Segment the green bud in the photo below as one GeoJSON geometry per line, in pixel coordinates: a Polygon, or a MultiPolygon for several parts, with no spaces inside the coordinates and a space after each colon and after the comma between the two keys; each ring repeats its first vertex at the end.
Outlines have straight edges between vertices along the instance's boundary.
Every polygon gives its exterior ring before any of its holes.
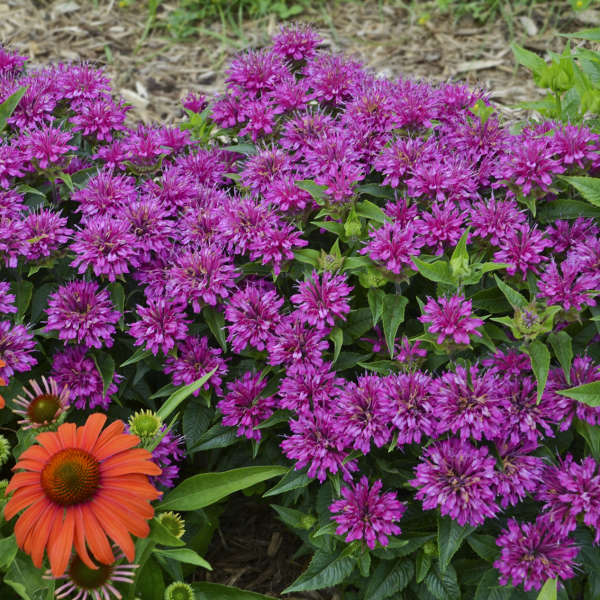
{"type": "Polygon", "coordinates": [[[346,257],[341,256],[337,256],[334,254],[326,253],[321,249],[321,253],[318,259],[318,264],[319,270],[323,271],[338,272],[342,267],[346,257]]]}
{"type": "Polygon", "coordinates": [[[359,282],[363,288],[376,288],[385,285],[388,281],[380,272],[379,270],[373,267],[368,267],[359,273],[359,282]]]}
{"type": "Polygon", "coordinates": [[[131,433],[141,438],[142,442],[146,441],[157,435],[163,422],[157,414],[149,410],[143,410],[135,413],[130,417],[128,422],[131,433]]]}
{"type": "Polygon", "coordinates": [[[179,539],[185,534],[185,522],[181,516],[178,513],[171,511],[160,513],[157,517],[158,522],[174,536],[179,539]]]}
{"type": "Polygon", "coordinates": [[[174,582],[168,586],[165,590],[164,596],[164,600],[194,600],[194,593],[193,588],[189,585],[183,582],[174,582]]]}
{"type": "Polygon", "coordinates": [[[11,455],[11,447],[9,442],[7,438],[0,434],[0,465],[4,465],[7,462],[11,455]]]}

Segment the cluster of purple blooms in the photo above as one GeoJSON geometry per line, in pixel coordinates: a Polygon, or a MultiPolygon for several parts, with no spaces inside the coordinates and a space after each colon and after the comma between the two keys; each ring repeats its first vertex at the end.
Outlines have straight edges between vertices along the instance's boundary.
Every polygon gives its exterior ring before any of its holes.
{"type": "MultiPolygon", "coordinates": [[[[529,357],[509,342],[503,350],[481,355],[485,316],[462,289],[432,297],[425,293],[414,321],[419,333],[394,340],[394,362],[387,372],[357,372],[354,378],[339,375],[332,352],[336,343],[354,344],[383,361],[388,346],[378,326],[358,341],[344,329],[364,294],[357,277],[341,268],[298,268],[295,252],[321,242],[304,231],[322,205],[295,182],[310,179],[321,186],[332,221],[352,208],[362,183],[377,182],[395,197],[382,207],[386,222],[371,225],[360,245],[350,246],[356,258],[368,258],[371,270],[400,287],[416,277],[415,257],[428,259],[450,252],[466,232],[469,251],[503,265],[498,272],[517,286],[529,279],[537,280],[537,302],[560,307],[564,327],[595,302],[600,288],[600,230],[593,219],[557,220],[545,227],[533,220],[520,201],[527,197],[541,203],[551,200],[556,174],[600,170],[600,138],[586,128],[547,122],[511,135],[494,116],[482,121],[468,109],[487,96],[453,84],[434,87],[421,82],[381,80],[368,73],[356,61],[318,50],[320,39],[307,27],[283,29],[269,49],[249,51],[235,59],[227,72],[227,92],[212,103],[211,119],[233,136],[250,138],[258,149],[253,155],[201,144],[176,127],[125,125],[127,106],[112,99],[107,76],[88,65],[56,66],[26,73],[23,58],[0,49],[0,102],[23,87],[27,91],[8,120],[12,133],[0,141],[0,255],[6,279],[25,263],[35,272],[60,260],[69,274],[49,293],[41,335],[51,340],[50,372],[78,409],[108,408],[124,379],[117,373],[107,385],[95,361],[95,351],[126,343],[152,354],[174,385],[188,384],[213,371],[200,393],[215,392],[223,426],[237,427],[237,435],[261,444],[264,422],[277,411],[289,411],[289,431],[279,445],[285,456],[319,482],[341,475],[341,497],[330,506],[339,534],[372,548],[401,533],[399,523],[412,497],[462,525],[478,526],[525,500],[541,508],[534,524],[511,519],[498,538],[500,583],[539,589],[547,578],[572,578],[578,549],[570,536],[580,521],[600,540],[600,467],[593,458],[568,455],[553,464],[538,451],[546,440],[569,428],[575,419],[591,426],[600,425],[600,408],[583,405],[556,392],[600,379],[600,368],[587,354],[574,358],[568,378],[560,367],[552,367],[540,402],[529,357]],[[400,453],[413,444],[424,448],[409,481],[413,494],[383,491],[383,483],[363,475],[363,460],[383,446],[400,453]],[[464,350],[477,348],[475,363],[428,371],[422,365],[440,349],[464,350]],[[33,209],[21,184],[48,186],[53,200],[33,209]],[[114,289],[135,280],[137,288],[128,310],[116,306],[114,289]],[[215,346],[204,325],[210,314],[232,352],[215,346]],[[69,195],[59,182],[93,167],[92,175],[69,195]]],[[[8,282],[0,281],[0,378],[31,370],[40,358],[32,330],[16,317],[17,305],[8,282]]],[[[168,431],[152,454],[162,467],[161,485],[173,487],[183,457],[182,438],[168,431]]],[[[197,113],[207,107],[204,97],[186,97],[184,108],[197,113]]]]}

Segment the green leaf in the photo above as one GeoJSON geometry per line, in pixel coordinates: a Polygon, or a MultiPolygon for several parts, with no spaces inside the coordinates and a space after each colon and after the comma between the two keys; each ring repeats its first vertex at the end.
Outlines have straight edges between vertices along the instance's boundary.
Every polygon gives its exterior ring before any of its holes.
{"type": "Polygon", "coordinates": [[[211,449],[222,448],[230,446],[238,442],[239,439],[236,435],[236,430],[230,427],[225,427],[220,423],[216,423],[200,436],[198,440],[191,449],[191,452],[205,451],[211,449]]]}
{"type": "Polygon", "coordinates": [[[407,556],[420,548],[427,542],[433,539],[435,537],[432,533],[431,535],[421,536],[410,538],[392,538],[387,546],[380,548],[376,548],[373,552],[374,555],[385,560],[407,556]]]}
{"type": "Polygon", "coordinates": [[[33,294],[31,304],[31,319],[32,323],[38,322],[47,303],[48,296],[53,292],[56,287],[54,283],[45,283],[36,288],[33,294]]]}
{"type": "Polygon", "coordinates": [[[334,327],[328,337],[334,342],[334,347],[333,362],[335,362],[339,356],[343,343],[343,334],[342,330],[338,327],[334,327]]]}
{"type": "Polygon", "coordinates": [[[573,357],[572,342],[571,338],[566,331],[551,332],[548,339],[553,349],[555,355],[561,365],[567,382],[570,383],[570,370],[573,357]]]}
{"type": "Polygon", "coordinates": [[[600,381],[597,381],[588,383],[564,390],[556,390],[557,393],[592,407],[600,406],[600,381]]]}
{"type": "Polygon", "coordinates": [[[533,52],[529,51],[515,43],[511,43],[511,47],[513,51],[516,61],[530,70],[537,75],[541,74],[547,67],[546,63],[543,59],[533,52]]]}
{"type": "Polygon", "coordinates": [[[506,284],[494,274],[494,278],[498,287],[504,295],[513,308],[525,308],[529,303],[525,297],[521,294],[506,284]]]}
{"type": "Polygon", "coordinates": [[[575,418],[575,429],[585,440],[589,448],[592,455],[597,461],[600,460],[600,426],[596,425],[591,425],[584,421],[575,418]]]}
{"type": "Polygon", "coordinates": [[[482,534],[472,534],[465,539],[474,552],[484,560],[488,562],[494,562],[498,557],[500,550],[496,543],[496,538],[490,535],[482,534]]]}
{"type": "Polygon", "coordinates": [[[231,145],[223,147],[223,150],[234,152],[247,155],[254,155],[258,152],[257,148],[254,144],[246,143],[231,145]]]}
{"type": "Polygon", "coordinates": [[[136,595],[146,600],[164,600],[164,592],[165,588],[162,570],[156,561],[150,557],[136,575],[136,583],[135,585],[136,595]]]}
{"type": "Polygon", "coordinates": [[[306,248],[294,250],[294,257],[297,261],[317,267],[319,263],[320,253],[314,249],[306,248]]]}
{"type": "Polygon", "coordinates": [[[12,283],[11,287],[15,294],[16,298],[15,300],[18,312],[17,313],[17,318],[21,320],[24,316],[31,301],[33,290],[33,282],[22,280],[17,282],[12,283]]]}
{"type": "Polygon", "coordinates": [[[7,125],[7,120],[12,115],[18,104],[28,89],[28,85],[20,88],[0,104],[0,131],[3,131],[7,125]]]}
{"type": "Polygon", "coordinates": [[[213,413],[213,409],[192,400],[186,407],[182,419],[182,427],[184,437],[188,451],[196,445],[202,436],[209,428],[213,413]]]}
{"type": "Polygon", "coordinates": [[[336,371],[340,372],[349,369],[366,360],[371,357],[371,353],[367,354],[363,354],[352,352],[341,352],[339,358],[334,364],[336,371]]]}
{"type": "Polygon", "coordinates": [[[528,345],[523,347],[523,349],[530,357],[533,371],[537,382],[537,402],[539,403],[543,392],[545,388],[549,370],[551,357],[550,353],[545,344],[537,340],[535,340],[528,345]]]}
{"type": "Polygon", "coordinates": [[[213,335],[223,350],[226,351],[227,347],[225,329],[224,315],[211,306],[205,306],[202,311],[202,315],[210,330],[213,335]]]}
{"type": "Polygon", "coordinates": [[[37,600],[42,596],[42,592],[48,589],[51,584],[42,578],[44,571],[35,567],[32,562],[30,557],[19,551],[10,565],[4,578],[4,583],[11,587],[23,600],[37,600]]]}
{"type": "Polygon", "coordinates": [[[120,364],[120,368],[134,364],[152,355],[152,352],[143,348],[138,348],[130,358],[120,364]]]}
{"type": "Polygon", "coordinates": [[[124,330],[125,325],[124,321],[125,301],[125,294],[123,286],[118,282],[114,282],[108,285],[110,292],[111,300],[117,310],[120,312],[121,316],[119,322],[119,326],[121,330],[124,330]]]}
{"type": "Polygon", "coordinates": [[[383,299],[383,306],[382,317],[384,337],[390,354],[391,359],[394,355],[394,344],[399,325],[404,321],[405,309],[408,303],[408,299],[402,296],[392,294],[388,294],[383,299]]]}
{"type": "Polygon", "coordinates": [[[559,35],[563,37],[582,39],[593,41],[600,41],[600,28],[596,27],[582,30],[572,33],[560,33],[559,35]]]}
{"type": "Polygon", "coordinates": [[[476,528],[471,526],[461,526],[454,520],[447,517],[438,517],[438,542],[439,564],[441,572],[445,572],[453,557],[464,541],[476,528]]]}
{"type": "Polygon", "coordinates": [[[218,367],[216,367],[191,384],[185,385],[179,388],[170,396],[168,398],[156,413],[163,421],[167,419],[174,410],[189,396],[204,385],[216,371],[218,367]]]}
{"type": "Polygon", "coordinates": [[[459,600],[461,596],[460,589],[457,582],[456,572],[450,564],[445,572],[441,573],[437,564],[434,564],[424,579],[424,583],[431,594],[438,600],[459,600]]]}
{"type": "Polygon", "coordinates": [[[426,554],[423,550],[420,550],[417,555],[416,561],[416,565],[415,580],[418,584],[422,582],[429,571],[431,567],[433,560],[430,554],[426,554]]]}
{"type": "Polygon", "coordinates": [[[64,172],[59,172],[57,176],[57,180],[59,177],[62,182],[69,190],[72,194],[74,191],[74,186],[71,178],[70,175],[64,172]]]}
{"type": "Polygon", "coordinates": [[[271,504],[271,506],[278,514],[280,519],[287,525],[292,528],[299,529],[311,529],[315,524],[317,520],[316,516],[309,515],[298,510],[291,508],[275,504],[271,504]]]}
{"type": "Polygon", "coordinates": [[[414,566],[412,561],[404,559],[395,561],[381,561],[371,575],[365,593],[364,597],[369,600],[384,600],[397,594],[405,588],[413,577],[414,573],[414,566]]]}
{"type": "Polygon", "coordinates": [[[295,186],[302,190],[308,192],[316,203],[321,206],[326,203],[326,193],[327,185],[321,185],[317,184],[312,180],[300,180],[295,182],[295,186]]]}
{"type": "Polygon", "coordinates": [[[385,296],[385,291],[375,288],[370,288],[367,293],[367,298],[371,312],[372,318],[372,325],[376,326],[383,312],[383,304],[385,296]]]}
{"type": "Polygon", "coordinates": [[[189,548],[182,548],[180,549],[171,549],[167,550],[159,549],[154,549],[154,553],[158,555],[178,561],[183,563],[195,565],[211,571],[213,570],[209,563],[195,551],[189,548]]]}
{"type": "Polygon", "coordinates": [[[326,230],[338,236],[342,237],[344,234],[344,225],[336,221],[311,221],[311,225],[312,224],[318,227],[326,230]]]}
{"type": "Polygon", "coordinates": [[[150,523],[150,533],[149,537],[157,544],[168,546],[184,546],[185,542],[175,536],[154,517],[150,523]]]}
{"type": "Polygon", "coordinates": [[[267,497],[277,495],[288,491],[305,487],[312,481],[303,470],[296,470],[292,467],[287,471],[276,485],[264,493],[262,497],[267,497]]]}
{"type": "Polygon", "coordinates": [[[452,273],[459,271],[461,267],[469,265],[469,257],[466,244],[470,229],[468,227],[461,237],[452,254],[450,260],[450,269],[452,273]]]}
{"type": "Polygon", "coordinates": [[[372,202],[368,200],[364,200],[364,201],[357,203],[355,207],[355,211],[357,215],[383,224],[386,220],[385,214],[381,208],[372,202]]]}
{"type": "Polygon", "coordinates": [[[231,494],[287,472],[287,468],[280,466],[249,466],[222,472],[200,474],[190,477],[166,494],[159,506],[159,510],[169,510],[184,511],[197,510],[215,503],[231,494]]]}
{"type": "Polygon", "coordinates": [[[432,263],[429,263],[415,257],[411,257],[413,262],[417,268],[418,272],[425,278],[438,283],[442,283],[448,285],[454,285],[454,281],[450,269],[449,264],[445,261],[438,260],[432,263]]]}
{"type": "Polygon", "coordinates": [[[586,202],[576,200],[560,199],[544,203],[539,207],[538,214],[538,220],[543,223],[553,222],[557,219],[575,219],[579,217],[596,218],[600,217],[600,209],[593,206],[586,202]]]}
{"type": "Polygon", "coordinates": [[[115,371],[115,363],[113,357],[109,354],[103,351],[95,350],[92,354],[95,365],[102,378],[103,384],[103,396],[106,396],[109,387],[112,383],[115,371]]]}
{"type": "Polygon", "coordinates": [[[565,181],[578,190],[585,200],[596,207],[600,207],[600,178],[576,176],[558,176],[561,180],[565,181]]]}
{"type": "Polygon", "coordinates": [[[333,554],[317,550],[306,571],[297,578],[296,581],[286,588],[282,593],[285,594],[292,592],[315,590],[334,586],[340,583],[349,576],[354,569],[356,560],[341,553],[333,554]]]}
{"type": "Polygon", "coordinates": [[[195,593],[195,600],[274,600],[272,597],[253,592],[247,591],[237,588],[214,583],[204,582],[191,583],[195,593]]]}
{"type": "Polygon", "coordinates": [[[490,569],[485,572],[478,585],[475,593],[474,600],[509,600],[513,592],[513,588],[506,586],[501,586],[498,581],[498,571],[495,569],[490,569]]]}
{"type": "Polygon", "coordinates": [[[548,579],[543,586],[540,591],[537,597],[537,600],[557,600],[557,579],[548,579]]]}
{"type": "Polygon", "coordinates": [[[15,535],[14,534],[10,536],[0,540],[0,569],[5,570],[7,569],[14,559],[18,551],[18,547],[16,541],[15,535]]]}

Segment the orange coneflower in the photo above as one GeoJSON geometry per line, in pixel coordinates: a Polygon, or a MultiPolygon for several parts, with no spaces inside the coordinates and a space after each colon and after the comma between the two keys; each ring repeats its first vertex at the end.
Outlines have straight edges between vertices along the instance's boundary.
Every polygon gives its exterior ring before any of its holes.
{"type": "Polygon", "coordinates": [[[148,521],[155,514],[150,502],[160,494],[148,481],[148,475],[160,475],[161,469],[151,461],[151,453],[144,449],[134,448],[139,442],[139,437],[124,432],[124,423],[117,420],[101,431],[106,421],[106,415],[95,413],[88,418],[85,425],[78,427],[73,423],[65,423],[55,432],[40,433],[36,438],[40,445],[34,445],[22,453],[14,469],[23,469],[12,477],[6,492],[14,492],[4,509],[5,519],[9,519],[26,507],[15,525],[15,533],[18,545],[31,556],[35,567],[41,567],[45,550],[48,555],[52,574],[60,577],[66,570],[73,547],[82,561],[92,569],[97,567],[90,555],[101,564],[112,564],[115,559],[107,535],[121,548],[129,561],[133,561],[135,554],[134,544],[129,533],[145,538],[149,533],[148,521]]]}

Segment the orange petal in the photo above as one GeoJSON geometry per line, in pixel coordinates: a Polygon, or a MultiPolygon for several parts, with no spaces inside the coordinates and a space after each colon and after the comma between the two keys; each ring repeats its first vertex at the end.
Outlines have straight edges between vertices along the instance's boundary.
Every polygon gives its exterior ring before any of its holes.
{"type": "Polygon", "coordinates": [[[127,530],[136,536],[143,538],[148,536],[149,532],[149,527],[147,521],[136,511],[124,510],[119,504],[109,501],[106,497],[98,498],[94,499],[94,510],[96,511],[98,506],[107,514],[113,514],[115,518],[120,520],[127,530]]]}
{"type": "Polygon", "coordinates": [[[97,441],[101,431],[106,421],[106,415],[99,413],[95,413],[89,416],[84,426],[78,428],[77,433],[77,446],[89,452],[91,451],[97,441]]]}
{"type": "MultiPolygon", "coordinates": [[[[4,409],[6,405],[5,400],[0,394],[0,409],[4,409]]],[[[5,385],[4,381],[2,379],[0,385],[5,385]]]]}
{"type": "Polygon", "coordinates": [[[106,535],[103,529],[91,508],[91,503],[87,503],[81,506],[82,516],[85,527],[85,536],[90,550],[96,559],[103,564],[112,564],[115,559],[106,535]]]}
{"type": "Polygon", "coordinates": [[[77,426],[73,423],[67,422],[58,427],[57,434],[59,438],[62,448],[72,448],[76,446],[76,432],[77,426]]]}
{"type": "MultiPolygon", "coordinates": [[[[21,510],[35,502],[40,496],[40,492],[38,488],[33,486],[29,486],[27,487],[19,488],[10,499],[6,506],[7,508],[10,504],[10,510],[5,510],[5,514],[15,514],[21,510]]],[[[13,517],[8,517],[9,519],[13,517]]]]}
{"type": "Polygon", "coordinates": [[[30,554],[34,565],[39,568],[42,566],[44,552],[55,521],[59,519],[62,520],[62,516],[63,508],[56,506],[52,506],[49,510],[45,511],[36,525],[29,532],[24,542],[23,548],[26,553],[30,554]]]}
{"type": "Polygon", "coordinates": [[[91,510],[95,515],[100,523],[102,523],[104,529],[108,535],[122,550],[129,561],[132,562],[135,557],[135,549],[134,544],[123,523],[115,519],[114,513],[105,510],[102,505],[98,505],[96,501],[89,504],[91,510]]]}
{"type": "Polygon", "coordinates": [[[37,445],[33,445],[27,449],[20,455],[15,468],[20,468],[20,462],[24,459],[36,461],[44,463],[48,461],[51,457],[51,455],[45,447],[37,445]]]}
{"type": "Polygon", "coordinates": [[[102,482],[102,489],[117,491],[120,494],[128,494],[138,496],[144,499],[153,499],[158,498],[160,494],[149,482],[147,476],[143,475],[130,474],[125,476],[115,477],[103,477],[102,482]]]}
{"type": "Polygon", "coordinates": [[[58,452],[62,449],[58,436],[56,432],[44,432],[37,435],[36,441],[44,447],[48,451],[51,456],[58,452]]]}
{"type": "Polygon", "coordinates": [[[95,454],[96,449],[103,445],[115,436],[122,433],[124,429],[124,424],[121,420],[116,420],[108,425],[100,435],[98,439],[97,443],[94,447],[93,452],[95,454]]]}
{"type": "Polygon", "coordinates": [[[131,434],[120,434],[115,436],[105,443],[96,447],[94,451],[94,455],[98,460],[102,461],[117,454],[134,448],[140,441],[138,437],[131,434]]]}
{"type": "Polygon", "coordinates": [[[75,520],[72,509],[66,508],[64,521],[60,518],[55,520],[47,544],[47,551],[52,573],[56,577],[63,575],[67,568],[73,548],[75,520]]]}
{"type": "Polygon", "coordinates": [[[86,543],[86,530],[85,521],[83,517],[83,513],[80,506],[74,506],[73,508],[75,519],[75,534],[74,543],[76,552],[82,561],[90,568],[94,570],[98,568],[97,566],[88,554],[86,543]]]}
{"type": "Polygon", "coordinates": [[[43,497],[32,505],[20,516],[15,525],[14,531],[18,545],[22,548],[27,535],[33,526],[34,527],[46,510],[50,509],[52,505],[45,497],[43,497]]]}
{"type": "Polygon", "coordinates": [[[103,489],[102,492],[102,497],[113,503],[121,506],[130,512],[138,515],[147,521],[152,518],[154,514],[154,509],[147,500],[145,501],[135,496],[127,497],[123,494],[115,493],[109,490],[103,489]]]}
{"type": "Polygon", "coordinates": [[[7,494],[21,487],[34,485],[39,486],[39,492],[41,497],[44,493],[41,487],[40,473],[32,472],[21,472],[13,475],[6,489],[6,494],[7,494]]]}

